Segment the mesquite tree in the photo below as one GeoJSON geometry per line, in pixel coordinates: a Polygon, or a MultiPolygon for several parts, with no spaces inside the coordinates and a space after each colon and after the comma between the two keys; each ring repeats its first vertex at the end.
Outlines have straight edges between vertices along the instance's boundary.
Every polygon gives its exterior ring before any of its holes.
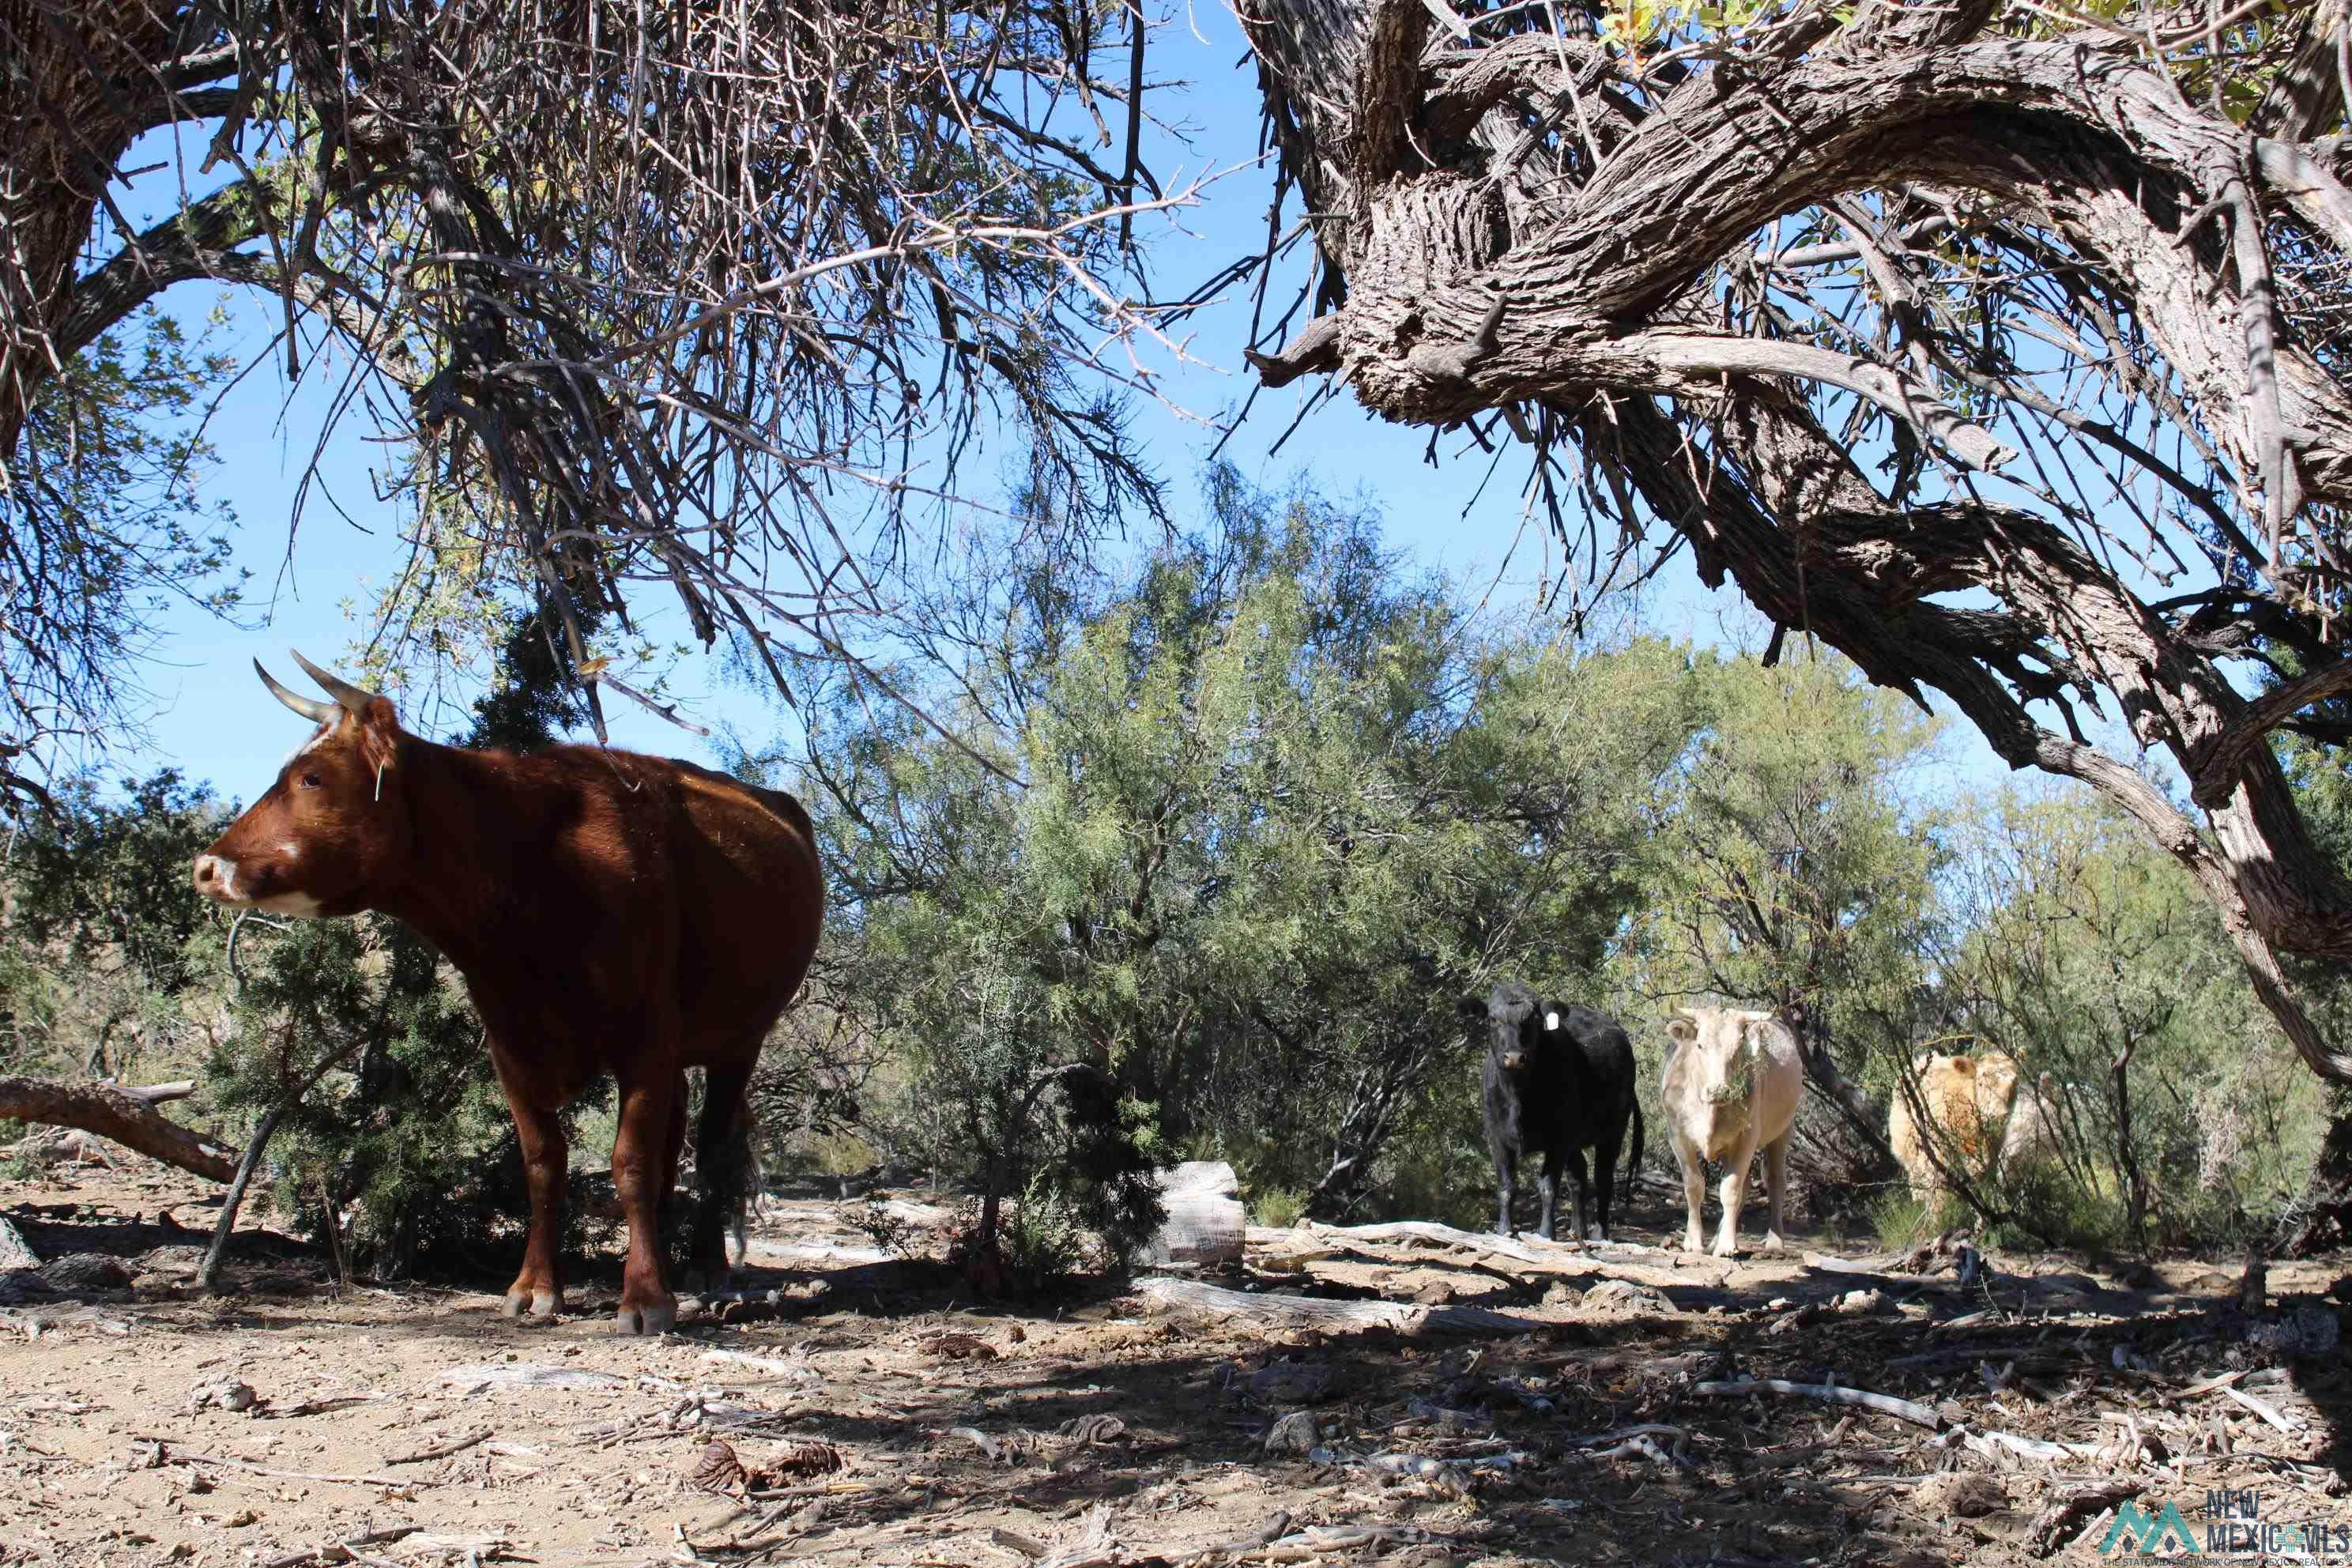
{"type": "Polygon", "coordinates": [[[2352,736],[2315,703],[2352,686],[2336,633],[2347,584],[2344,517],[2352,500],[2352,408],[2341,286],[2352,243],[2340,56],[2345,8],[2146,6],[2101,16],[2033,3],[1736,5],[1698,23],[1641,2],[1589,16],[1549,3],[1452,5],[1437,0],[1262,0],[1244,10],[1281,158],[1318,243],[1312,320],[1258,367],[1268,383],[1328,372],[1374,411],[1405,423],[1515,435],[1536,450],[1532,484],[1598,584],[1685,543],[1706,581],[1729,580],[1779,626],[1828,641],[1885,686],[1945,696],[2008,763],[2080,779],[2120,805],[2196,878],[2302,1059],[2326,1078],[2352,1079],[2352,1055],[2325,1041],[2280,970],[2279,951],[2352,958],[2352,881],[2314,842],[2267,740],[2282,729],[2337,745],[2352,736]],[[2141,748],[2167,752],[2191,785],[2185,803],[2084,733],[2084,708],[2121,719],[2141,748]],[[2274,684],[2252,698],[2232,679],[2269,665],[2274,684]]]}
{"type": "MultiPolygon", "coordinates": [[[[1153,493],[1118,416],[1115,375],[1073,374],[1108,335],[1144,327],[1123,296],[1136,211],[1172,201],[1140,162],[1141,18],[1084,0],[1010,0],[951,8],[924,0],[688,0],[650,7],[593,0],[0,0],[0,604],[74,604],[100,567],[64,548],[58,481],[107,443],[84,427],[70,446],[37,417],[42,394],[130,314],[172,284],[204,278],[256,289],[285,323],[278,351],[335,420],[373,414],[411,453],[399,473],[420,551],[415,602],[446,606],[450,575],[533,594],[601,731],[597,688],[632,690],[592,643],[588,621],[623,627],[646,594],[676,596],[693,631],[782,679],[782,653],[839,653],[865,617],[888,616],[869,567],[995,419],[1010,418],[1040,470],[1079,505],[1112,516],[1153,493]],[[121,181],[142,193],[174,181],[194,200],[142,232],[121,208],[121,181]],[[178,129],[203,165],[183,166],[152,135],[178,129]]],[[[124,662],[98,646],[98,668],[51,713],[0,679],[0,747],[100,721],[124,662]]],[[[0,617],[0,678],[55,655],[15,614],[0,617]]]]}

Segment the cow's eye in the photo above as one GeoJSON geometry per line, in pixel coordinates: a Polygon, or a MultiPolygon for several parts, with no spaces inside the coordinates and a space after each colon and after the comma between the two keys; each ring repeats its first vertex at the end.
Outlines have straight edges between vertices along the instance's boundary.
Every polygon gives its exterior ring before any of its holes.
{"type": "Polygon", "coordinates": [[[300,784],[302,788],[310,789],[316,789],[321,787],[321,780],[320,775],[315,773],[307,773],[301,776],[300,784]]]}

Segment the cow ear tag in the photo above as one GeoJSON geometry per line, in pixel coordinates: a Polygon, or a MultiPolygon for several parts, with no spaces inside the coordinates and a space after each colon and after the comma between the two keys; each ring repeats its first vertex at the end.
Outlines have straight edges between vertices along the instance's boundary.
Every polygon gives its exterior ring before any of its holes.
{"type": "Polygon", "coordinates": [[[1548,1032],[1557,1031],[1559,1026],[1559,1018],[1558,1013],[1548,1011],[1545,1016],[1545,1027],[1548,1032]]]}

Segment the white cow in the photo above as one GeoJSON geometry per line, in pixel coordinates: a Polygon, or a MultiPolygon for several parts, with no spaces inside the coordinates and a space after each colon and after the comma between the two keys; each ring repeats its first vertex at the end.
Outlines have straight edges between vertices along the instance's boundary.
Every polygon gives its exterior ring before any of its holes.
{"type": "Polygon", "coordinates": [[[2063,1089],[2053,1073],[2043,1072],[2034,1086],[2019,1091],[1998,1156],[1997,1173],[2005,1179],[2038,1158],[2055,1152],[2060,1144],[2058,1117],[2063,1089]]]}
{"type": "Polygon", "coordinates": [[[1912,1063],[1917,1095],[1929,1118],[1924,1128],[1898,1086],[1890,1107],[1889,1144],[1907,1176],[1913,1199],[1925,1205],[1940,1202],[1946,1192],[1945,1179],[1928,1148],[1932,1135],[1936,1153],[1960,1165],[1972,1179],[1983,1173],[2001,1146],[2002,1124],[2011,1117],[2021,1079],[2014,1058],[2003,1053],[1990,1053],[1980,1058],[1932,1053],[1920,1056],[1912,1063]]]}
{"type": "Polygon", "coordinates": [[[1667,1131],[1683,1172],[1687,1211],[1685,1247],[1695,1252],[1702,1247],[1703,1161],[1718,1160],[1727,1167],[1721,1185],[1723,1220],[1712,1251],[1720,1258],[1732,1256],[1753,1157],[1760,1146],[1764,1153],[1769,1207],[1766,1247],[1781,1247],[1787,1144],[1804,1082],[1799,1043],[1786,1022],[1771,1012],[1698,1007],[1679,1009],[1667,1025],[1673,1044],[1662,1074],[1662,1095],[1667,1131]]]}

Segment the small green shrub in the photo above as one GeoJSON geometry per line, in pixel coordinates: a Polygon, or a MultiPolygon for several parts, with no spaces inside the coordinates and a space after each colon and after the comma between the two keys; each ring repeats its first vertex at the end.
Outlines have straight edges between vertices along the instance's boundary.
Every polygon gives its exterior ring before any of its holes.
{"type": "Polygon", "coordinates": [[[1065,1283],[1083,1268],[1089,1247],[1076,1208],[1042,1173],[1033,1178],[1020,1197],[1008,1206],[999,1223],[999,1250],[1005,1288],[1016,1295],[1035,1295],[1065,1283]]]}
{"type": "Polygon", "coordinates": [[[1928,1215],[1926,1206],[1897,1188],[1868,1207],[1868,1218],[1882,1247],[1887,1250],[1897,1250],[1910,1246],[1925,1234],[1928,1215]]]}
{"type": "Polygon", "coordinates": [[[1297,1226],[1305,1214],[1307,1194],[1301,1188],[1274,1188],[1253,1194],[1250,1205],[1250,1224],[1274,1228],[1287,1228],[1297,1226]]]}
{"type": "Polygon", "coordinates": [[[2133,1247],[2127,1209],[2118,1194],[2084,1184],[2055,1163],[2038,1163],[2017,1171],[1988,1188],[1988,1197],[2016,1218],[1990,1226],[1985,1237],[1996,1247],[2035,1247],[2053,1246],[2102,1255],[2133,1247]]]}
{"type": "Polygon", "coordinates": [[[915,1248],[909,1244],[910,1224],[890,1209],[884,1200],[870,1197],[862,1204],[842,1205],[840,1211],[850,1225],[867,1237],[877,1249],[899,1257],[909,1256],[915,1248]]]}

